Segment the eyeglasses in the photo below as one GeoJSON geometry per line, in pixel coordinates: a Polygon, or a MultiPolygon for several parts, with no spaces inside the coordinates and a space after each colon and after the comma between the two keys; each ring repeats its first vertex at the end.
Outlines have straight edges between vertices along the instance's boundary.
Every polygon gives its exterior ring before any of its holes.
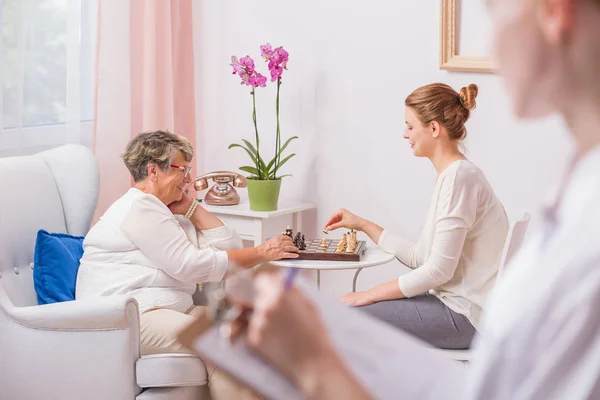
{"type": "Polygon", "coordinates": [[[184,174],[184,178],[188,177],[190,175],[192,168],[193,167],[187,167],[171,164],[170,167],[181,170],[184,174]]]}

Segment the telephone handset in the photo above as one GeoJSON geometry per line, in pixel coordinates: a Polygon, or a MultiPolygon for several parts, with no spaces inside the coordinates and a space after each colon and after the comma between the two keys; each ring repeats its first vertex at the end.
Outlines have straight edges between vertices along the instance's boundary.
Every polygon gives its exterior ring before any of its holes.
{"type": "Polygon", "coordinates": [[[244,177],[237,173],[225,171],[215,171],[217,172],[208,173],[194,178],[190,184],[186,187],[186,191],[193,183],[195,191],[201,191],[208,188],[208,179],[212,179],[215,183],[206,194],[204,201],[206,204],[213,205],[234,205],[239,204],[240,199],[239,195],[232,186],[243,188],[246,187],[246,180],[244,177]],[[233,186],[229,184],[233,182],[233,186]]]}

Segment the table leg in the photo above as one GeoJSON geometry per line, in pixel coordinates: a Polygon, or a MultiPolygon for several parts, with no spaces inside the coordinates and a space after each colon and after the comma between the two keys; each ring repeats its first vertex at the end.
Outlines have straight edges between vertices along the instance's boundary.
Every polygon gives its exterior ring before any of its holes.
{"type": "Polygon", "coordinates": [[[317,287],[320,292],[320,270],[317,269],[317,287]]]}
{"type": "Polygon", "coordinates": [[[295,232],[300,232],[302,231],[301,227],[300,218],[299,212],[296,212],[292,214],[292,225],[295,232]]]}
{"type": "Polygon", "coordinates": [[[263,243],[266,239],[264,235],[264,228],[263,223],[261,219],[257,218],[254,222],[254,247],[258,246],[263,243]]]}
{"type": "Polygon", "coordinates": [[[362,270],[362,268],[358,268],[355,273],[354,276],[352,286],[352,292],[356,292],[356,283],[358,276],[362,270]]]}

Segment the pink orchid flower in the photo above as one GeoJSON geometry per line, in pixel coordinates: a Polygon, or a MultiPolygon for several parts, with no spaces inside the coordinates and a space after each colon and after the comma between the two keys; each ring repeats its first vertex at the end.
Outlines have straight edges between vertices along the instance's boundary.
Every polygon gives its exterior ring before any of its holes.
{"type": "Polygon", "coordinates": [[[282,73],[283,73],[283,69],[282,67],[278,65],[274,65],[273,68],[270,69],[271,79],[272,82],[276,81],[277,79],[281,79],[282,73]]]}
{"type": "Polygon", "coordinates": [[[239,74],[242,81],[240,84],[245,85],[249,85],[249,80],[253,77],[244,71],[240,74],[239,74]]]}
{"type": "Polygon", "coordinates": [[[240,65],[245,68],[246,72],[249,74],[253,74],[255,66],[254,61],[250,56],[244,56],[246,57],[242,57],[239,61],[240,65]]]}
{"type": "Polygon", "coordinates": [[[289,53],[281,46],[273,50],[272,47],[268,42],[267,44],[260,46],[261,51],[261,55],[268,63],[268,68],[270,72],[271,77],[271,81],[275,81],[282,78],[283,69],[287,69],[287,63],[289,60],[289,53]]]}
{"type": "Polygon", "coordinates": [[[259,87],[264,87],[266,86],[267,78],[261,74],[260,73],[256,73],[256,74],[250,77],[247,84],[255,88],[261,86],[259,87]]]}
{"type": "Polygon", "coordinates": [[[261,53],[261,57],[266,58],[264,59],[269,60],[271,57],[273,53],[273,50],[270,44],[268,42],[267,44],[260,46],[261,53]]]}
{"type": "Polygon", "coordinates": [[[256,87],[260,86],[264,87],[266,82],[266,77],[263,76],[256,71],[254,61],[251,57],[247,56],[243,57],[238,60],[238,58],[232,55],[231,60],[232,61],[231,65],[233,69],[233,74],[237,74],[241,79],[241,84],[256,87]]]}
{"type": "Polygon", "coordinates": [[[289,59],[289,53],[282,47],[277,47],[273,52],[274,54],[272,59],[276,64],[280,65],[285,69],[287,69],[287,63],[289,59]]]}
{"type": "Polygon", "coordinates": [[[237,57],[236,56],[232,56],[231,59],[232,63],[230,65],[232,66],[233,70],[232,74],[241,74],[242,71],[243,73],[243,68],[239,62],[237,57]]]}

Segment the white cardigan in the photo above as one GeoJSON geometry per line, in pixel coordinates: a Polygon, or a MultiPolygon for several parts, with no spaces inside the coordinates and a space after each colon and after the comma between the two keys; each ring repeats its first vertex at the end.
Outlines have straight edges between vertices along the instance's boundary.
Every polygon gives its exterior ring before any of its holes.
{"type": "Polygon", "coordinates": [[[418,243],[414,244],[386,231],[382,233],[378,243],[385,251],[395,254],[400,261],[414,270],[397,278],[399,287],[405,297],[412,297],[429,291],[455,312],[465,315],[474,327],[478,327],[480,317],[485,300],[495,281],[509,225],[505,211],[486,179],[482,171],[469,161],[459,160],[452,164],[438,176],[424,229],[418,243]]]}
{"type": "Polygon", "coordinates": [[[241,239],[228,225],[209,230],[197,231],[191,222],[180,216],[176,216],[156,197],[131,187],[127,193],[115,202],[92,228],[84,240],[84,252],[77,277],[76,299],[115,294],[127,294],[133,296],[139,303],[140,312],[159,307],[184,312],[193,305],[192,296],[198,283],[221,281],[228,268],[228,257],[224,250],[242,247],[241,239]]]}

